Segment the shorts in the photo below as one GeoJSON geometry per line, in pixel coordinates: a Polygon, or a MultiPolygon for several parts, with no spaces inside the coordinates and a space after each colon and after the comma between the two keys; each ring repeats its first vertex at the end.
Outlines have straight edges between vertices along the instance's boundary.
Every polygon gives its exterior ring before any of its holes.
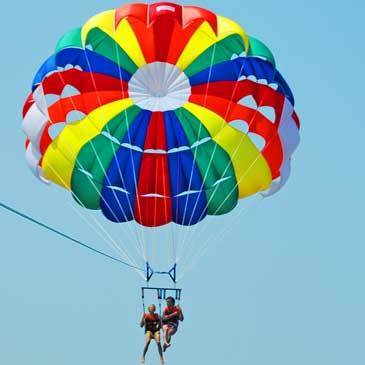
{"type": "Polygon", "coordinates": [[[167,332],[165,331],[169,330],[170,335],[174,335],[176,333],[178,329],[178,325],[174,323],[166,323],[168,324],[164,324],[163,327],[164,332],[167,332]]]}
{"type": "Polygon", "coordinates": [[[154,332],[150,331],[146,331],[146,340],[150,340],[149,341],[153,339],[157,342],[160,342],[160,330],[154,332]]]}

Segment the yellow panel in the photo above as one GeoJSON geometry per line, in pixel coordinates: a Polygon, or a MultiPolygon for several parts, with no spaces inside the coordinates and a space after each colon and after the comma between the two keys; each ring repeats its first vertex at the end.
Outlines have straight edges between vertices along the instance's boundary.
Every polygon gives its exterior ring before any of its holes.
{"type": "Polygon", "coordinates": [[[247,51],[249,47],[249,40],[247,35],[243,28],[237,23],[227,18],[220,16],[218,16],[218,34],[220,38],[221,39],[222,39],[232,34],[238,34],[242,37],[244,44],[246,52],[247,51]]]}
{"type": "Polygon", "coordinates": [[[112,38],[128,55],[137,66],[140,67],[146,64],[146,62],[134,32],[129,23],[127,18],[123,19],[119,24],[117,29],[115,29],[115,10],[104,12],[90,19],[82,28],[82,40],[84,47],[88,33],[94,28],[98,28],[104,32],[112,38]]]}
{"type": "Polygon", "coordinates": [[[127,17],[119,23],[116,33],[115,37],[113,37],[129,56],[138,67],[140,67],[146,64],[146,62],[135,34],[129,23],[127,17]]]}
{"type": "Polygon", "coordinates": [[[204,21],[200,26],[195,32],[187,44],[185,48],[177,61],[176,66],[183,70],[191,64],[191,62],[195,59],[203,52],[212,45],[217,42],[217,38],[213,30],[210,26],[208,22],[204,21]]]}
{"type": "Polygon", "coordinates": [[[270,185],[272,181],[272,177],[270,169],[265,159],[247,135],[228,125],[224,119],[215,113],[199,105],[188,102],[183,106],[199,119],[208,131],[214,141],[218,143],[229,155],[232,162],[236,177],[239,190],[239,199],[267,189],[270,185]]]}
{"type": "Polygon", "coordinates": [[[200,120],[209,132],[212,137],[213,137],[227,125],[226,121],[217,114],[208,109],[196,104],[190,102],[186,102],[183,107],[192,113],[196,118],[200,120]]]}
{"type": "Polygon", "coordinates": [[[271,184],[272,180],[271,172],[266,160],[247,135],[228,125],[225,126],[213,139],[229,154],[234,168],[239,190],[239,198],[246,197],[269,188],[271,184]]]}
{"type": "Polygon", "coordinates": [[[218,31],[218,37],[214,32],[208,22],[203,22],[193,35],[180,56],[176,65],[183,70],[187,68],[198,56],[215,43],[216,43],[232,34],[239,34],[243,39],[246,51],[249,44],[248,37],[243,29],[236,23],[224,17],[219,16],[217,17],[218,31]]]}
{"type": "Polygon", "coordinates": [[[81,35],[82,39],[82,43],[85,47],[85,43],[88,33],[94,28],[98,28],[103,29],[106,33],[110,34],[114,32],[115,28],[115,10],[110,10],[98,14],[89,19],[84,25],[83,24],[81,35]]]}
{"type": "Polygon", "coordinates": [[[42,162],[42,166],[46,179],[50,180],[57,184],[69,189],[73,170],[76,163],[76,159],[82,147],[88,142],[100,133],[100,132],[109,121],[118,114],[133,104],[131,99],[122,99],[103,106],[91,112],[88,116],[76,123],[68,125],[64,128],[58,137],[51,144],[44,155],[42,162]]]}

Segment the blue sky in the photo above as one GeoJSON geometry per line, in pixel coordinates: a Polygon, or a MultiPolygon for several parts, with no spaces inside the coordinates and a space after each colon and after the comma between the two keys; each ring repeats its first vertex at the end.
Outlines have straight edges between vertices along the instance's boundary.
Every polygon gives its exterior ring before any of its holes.
{"type": "MultiPolygon", "coordinates": [[[[365,6],[362,1],[335,2],[331,1],[211,1],[195,3],[240,22],[247,32],[268,44],[276,57],[278,67],[289,83],[296,98],[296,108],[302,123],[302,142],[293,159],[293,173],[287,186],[278,194],[259,203],[244,215],[225,218],[226,232],[214,240],[217,223],[209,220],[205,233],[211,244],[204,256],[182,281],[186,320],[181,327],[167,358],[169,364],[183,364],[316,365],[360,364],[365,362],[364,338],[365,318],[363,309],[365,305],[363,215],[365,175],[363,165],[363,62],[365,55],[363,21],[365,6]]],[[[143,334],[137,326],[141,310],[139,288],[143,283],[135,273],[74,246],[70,243],[0,210],[1,237],[0,272],[0,363],[11,365],[133,364],[138,362],[143,343],[143,334]]],[[[120,5],[115,1],[66,1],[51,3],[46,1],[8,2],[2,5],[2,56],[0,60],[2,113],[1,154],[2,174],[0,199],[102,249],[108,250],[71,207],[68,193],[37,182],[25,166],[21,117],[21,108],[34,74],[41,62],[50,55],[57,40],[65,31],[80,25],[93,14],[120,5]]],[[[113,230],[114,237],[125,239],[128,233],[119,228],[113,230]]],[[[150,363],[156,363],[155,349],[151,347],[150,363]]]]}

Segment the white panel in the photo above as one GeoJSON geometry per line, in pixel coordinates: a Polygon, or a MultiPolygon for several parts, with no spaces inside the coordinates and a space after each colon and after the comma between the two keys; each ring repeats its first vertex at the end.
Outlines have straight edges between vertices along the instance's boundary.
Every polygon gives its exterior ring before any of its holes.
{"type": "Polygon", "coordinates": [[[39,162],[41,158],[41,156],[39,152],[32,144],[33,143],[29,143],[28,147],[27,147],[25,155],[26,161],[29,167],[33,174],[43,182],[48,183],[48,182],[43,176],[41,167],[39,166],[39,162]]]}
{"type": "Polygon", "coordinates": [[[282,167],[280,171],[280,177],[272,182],[272,184],[269,189],[261,193],[262,196],[267,197],[272,195],[278,192],[285,185],[289,178],[291,171],[291,161],[289,158],[282,167]]]}
{"type": "Polygon", "coordinates": [[[48,106],[47,101],[45,97],[44,92],[42,85],[40,85],[34,90],[33,94],[33,98],[39,109],[48,119],[49,117],[48,110],[48,106]]]}
{"type": "Polygon", "coordinates": [[[25,116],[23,120],[22,125],[23,130],[32,143],[36,148],[39,148],[39,143],[43,130],[45,126],[48,121],[48,119],[39,109],[35,102],[28,111],[25,116]]]}
{"type": "Polygon", "coordinates": [[[300,139],[298,127],[292,117],[293,107],[287,99],[285,101],[283,111],[278,131],[282,143],[284,155],[283,161],[285,161],[290,158],[290,157],[298,146],[300,139]]]}

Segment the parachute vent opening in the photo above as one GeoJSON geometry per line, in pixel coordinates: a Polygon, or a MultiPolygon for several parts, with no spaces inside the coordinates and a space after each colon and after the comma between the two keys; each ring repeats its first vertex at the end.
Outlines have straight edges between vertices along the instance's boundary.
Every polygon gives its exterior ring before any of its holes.
{"type": "Polygon", "coordinates": [[[63,89],[61,93],[61,98],[65,98],[74,96],[79,95],[80,95],[80,91],[78,89],[71,85],[66,85],[63,89]]]}
{"type": "Polygon", "coordinates": [[[247,122],[243,120],[234,120],[230,122],[229,121],[229,125],[235,129],[243,133],[247,134],[249,130],[249,126],[247,122]]]}
{"type": "Polygon", "coordinates": [[[248,136],[250,139],[254,144],[259,151],[262,151],[264,148],[266,144],[266,142],[264,138],[258,134],[250,132],[249,131],[248,136]]]}
{"type": "Polygon", "coordinates": [[[257,109],[257,105],[256,101],[252,95],[247,95],[239,100],[238,103],[239,104],[253,109],[257,109]]]}
{"type": "Polygon", "coordinates": [[[152,62],[137,70],[130,80],[128,86],[129,95],[133,100],[136,105],[143,109],[153,111],[162,111],[174,110],[183,106],[188,100],[191,94],[191,89],[189,80],[185,73],[176,66],[165,62],[152,62]]]}
{"type": "Polygon", "coordinates": [[[66,123],[55,123],[57,124],[52,124],[48,129],[48,133],[51,139],[53,140],[57,138],[58,136],[62,131],[66,125],[66,123]]]}
{"type": "Polygon", "coordinates": [[[86,114],[80,111],[76,110],[73,110],[69,112],[66,117],[66,123],[69,124],[77,122],[87,117],[86,114]]]}
{"type": "Polygon", "coordinates": [[[275,109],[273,107],[269,106],[260,106],[258,109],[260,113],[266,117],[267,119],[273,123],[275,123],[276,115],[275,109]]]}

